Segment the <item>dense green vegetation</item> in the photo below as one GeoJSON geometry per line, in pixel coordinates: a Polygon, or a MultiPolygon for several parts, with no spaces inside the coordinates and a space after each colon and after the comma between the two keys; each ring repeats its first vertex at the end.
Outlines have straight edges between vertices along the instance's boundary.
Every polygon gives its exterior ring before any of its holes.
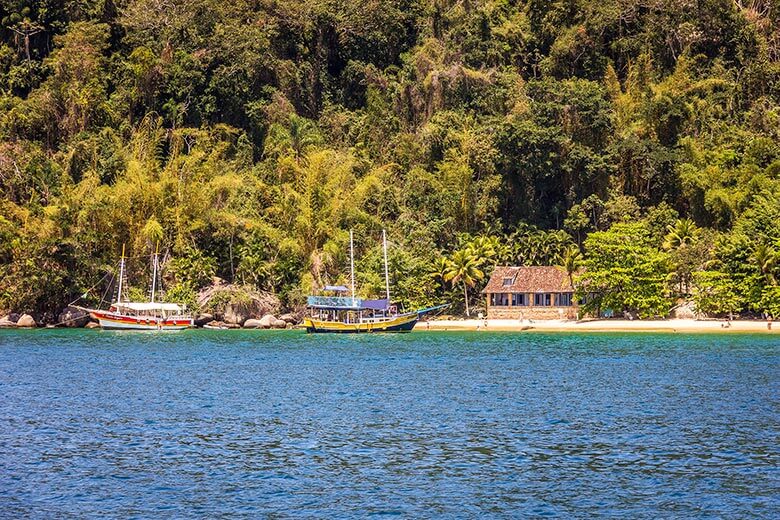
{"type": "Polygon", "coordinates": [[[278,294],[287,306],[299,305],[308,291],[327,282],[345,281],[349,229],[356,231],[359,285],[365,295],[382,292],[380,229],[389,229],[390,269],[396,296],[408,306],[445,301],[479,306],[478,291],[494,264],[561,264],[593,294],[592,305],[649,316],[666,315],[679,299],[693,298],[707,313],[780,313],[780,6],[774,0],[380,0],[235,0],[0,0],[0,308],[51,314],[99,280],[127,243],[135,282],[141,289],[153,244],[160,242],[168,288],[185,300],[216,276],[278,294]]]}

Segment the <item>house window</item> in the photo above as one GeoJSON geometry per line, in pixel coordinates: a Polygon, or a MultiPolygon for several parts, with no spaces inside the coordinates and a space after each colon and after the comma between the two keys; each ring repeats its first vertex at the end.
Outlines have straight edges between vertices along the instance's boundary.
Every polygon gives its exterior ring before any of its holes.
{"type": "Polygon", "coordinates": [[[503,278],[503,283],[501,284],[505,287],[511,286],[513,283],[513,278],[509,277],[505,278],[503,278]]]}
{"type": "Polygon", "coordinates": [[[509,306],[509,294],[505,293],[491,293],[491,306],[509,306]]]}
{"type": "Polygon", "coordinates": [[[525,306],[526,304],[526,295],[523,293],[516,293],[512,294],[512,305],[515,306],[525,306]]]}
{"type": "Polygon", "coordinates": [[[535,293],[534,296],[534,306],[551,306],[552,299],[551,297],[551,293],[535,293]]]}
{"type": "Polygon", "coordinates": [[[560,293],[558,296],[558,306],[566,306],[564,307],[572,306],[572,293],[560,293]]]}

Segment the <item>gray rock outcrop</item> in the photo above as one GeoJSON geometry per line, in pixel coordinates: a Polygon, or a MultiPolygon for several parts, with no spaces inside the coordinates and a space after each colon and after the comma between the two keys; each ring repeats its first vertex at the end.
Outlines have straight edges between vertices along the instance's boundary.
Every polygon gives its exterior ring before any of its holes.
{"type": "Polygon", "coordinates": [[[90,316],[86,311],[73,307],[68,306],[58,315],[57,323],[64,327],[75,328],[84,327],[90,320],[90,316]]]}
{"type": "Polygon", "coordinates": [[[214,315],[207,313],[198,314],[194,319],[195,326],[202,327],[210,322],[214,320],[214,315]]]}
{"type": "Polygon", "coordinates": [[[223,313],[223,318],[225,322],[235,324],[241,326],[249,318],[251,310],[250,306],[240,303],[230,303],[225,306],[223,313]]]}
{"type": "Polygon", "coordinates": [[[287,313],[280,316],[279,319],[285,321],[286,323],[290,323],[294,325],[298,323],[299,321],[294,315],[290,313],[287,313]]]}
{"type": "Polygon", "coordinates": [[[279,300],[274,294],[258,291],[250,287],[220,282],[205,288],[199,292],[197,300],[198,305],[203,311],[212,315],[214,320],[240,325],[248,319],[255,319],[268,314],[278,313],[281,305],[279,300]]]}
{"type": "Polygon", "coordinates": [[[262,328],[261,320],[255,319],[248,319],[243,323],[243,328],[249,329],[253,329],[262,328]]]}
{"type": "Polygon", "coordinates": [[[260,323],[261,327],[266,329],[271,328],[276,320],[274,316],[270,314],[266,314],[260,319],[260,323]]]}
{"type": "Polygon", "coordinates": [[[17,326],[16,322],[10,320],[8,316],[3,316],[0,320],[0,328],[16,328],[17,326]]]}

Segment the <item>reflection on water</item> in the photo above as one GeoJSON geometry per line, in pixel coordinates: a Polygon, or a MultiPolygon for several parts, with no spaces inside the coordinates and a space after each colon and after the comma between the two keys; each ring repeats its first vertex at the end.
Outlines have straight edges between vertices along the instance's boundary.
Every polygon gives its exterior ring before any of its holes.
{"type": "Polygon", "coordinates": [[[189,331],[179,334],[130,334],[87,331],[0,331],[0,517],[113,515],[149,517],[195,515],[336,517],[394,513],[408,517],[448,516],[612,516],[646,517],[777,516],[780,504],[778,481],[778,388],[780,340],[765,336],[729,336],[424,333],[352,337],[307,335],[288,331],[189,331]]]}

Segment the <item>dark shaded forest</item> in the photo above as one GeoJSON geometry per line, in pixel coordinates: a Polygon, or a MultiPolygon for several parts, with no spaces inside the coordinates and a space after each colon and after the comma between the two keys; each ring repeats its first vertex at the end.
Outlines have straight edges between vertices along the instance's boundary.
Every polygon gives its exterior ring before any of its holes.
{"type": "Polygon", "coordinates": [[[361,295],[382,294],[381,229],[389,230],[391,277],[395,298],[408,307],[451,300],[456,311],[479,302],[478,292],[494,265],[561,265],[574,275],[594,308],[633,312],[640,317],[665,316],[679,302],[693,300],[702,313],[780,314],[780,4],[775,0],[460,0],[236,0],[228,3],[211,0],[2,0],[0,38],[0,309],[31,312],[44,321],[103,277],[127,244],[135,291],[144,294],[150,255],[159,243],[169,299],[188,302],[215,277],[278,295],[286,307],[299,308],[307,294],[327,283],[343,282],[348,274],[349,229],[355,230],[358,279],[361,295]]]}

